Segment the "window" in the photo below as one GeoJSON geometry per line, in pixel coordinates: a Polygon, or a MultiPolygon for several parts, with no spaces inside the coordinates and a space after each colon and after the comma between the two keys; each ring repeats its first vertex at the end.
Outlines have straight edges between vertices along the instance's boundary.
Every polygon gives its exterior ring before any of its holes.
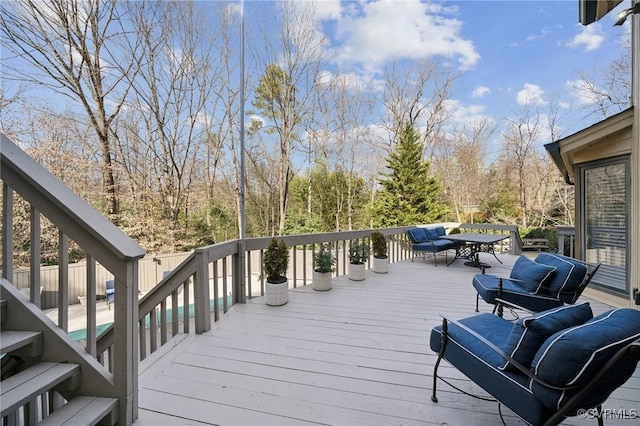
{"type": "Polygon", "coordinates": [[[629,158],[625,157],[591,163],[580,167],[582,180],[581,191],[583,206],[582,210],[583,214],[581,222],[585,259],[589,262],[603,262],[592,282],[596,285],[617,293],[629,294],[627,283],[628,271],[629,187],[629,158]]]}

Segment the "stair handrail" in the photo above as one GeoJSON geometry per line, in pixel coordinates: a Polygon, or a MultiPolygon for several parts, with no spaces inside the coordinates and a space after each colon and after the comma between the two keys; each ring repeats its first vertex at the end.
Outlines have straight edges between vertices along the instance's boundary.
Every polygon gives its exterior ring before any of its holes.
{"type": "MultiPolygon", "coordinates": [[[[7,211],[13,204],[5,198],[12,198],[13,190],[27,201],[33,209],[46,217],[66,236],[74,240],[88,254],[88,260],[96,260],[114,275],[116,288],[115,295],[114,321],[117,325],[113,331],[116,344],[110,354],[114,365],[113,384],[120,398],[119,424],[130,425],[137,418],[138,360],[137,354],[138,260],[144,257],[145,250],[133,240],[34,160],[2,133],[0,133],[0,176],[3,182],[3,229],[12,229],[13,214],[7,211]]],[[[2,237],[3,251],[2,277],[10,281],[13,279],[13,242],[11,232],[4,232],[2,237]]],[[[88,352],[95,354],[95,342],[89,342],[88,352]]],[[[95,286],[91,290],[95,295],[95,286]]],[[[97,303],[90,299],[90,303],[97,303]]]]}

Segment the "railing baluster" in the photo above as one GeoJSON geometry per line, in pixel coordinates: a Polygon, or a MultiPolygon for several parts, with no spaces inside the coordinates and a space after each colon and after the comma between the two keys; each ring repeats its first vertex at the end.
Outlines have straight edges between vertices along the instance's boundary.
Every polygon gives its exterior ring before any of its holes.
{"type": "MultiPolygon", "coordinates": [[[[302,246],[303,254],[303,282],[305,286],[307,283],[307,244],[303,244],[302,246]]],[[[315,247],[313,244],[312,248],[314,249],[315,247]]],[[[312,262],[313,260],[313,254],[312,256],[312,262]]],[[[312,268],[313,270],[313,265],[312,268]]]]}
{"type": "Polygon", "coordinates": [[[266,278],[263,271],[264,257],[264,250],[260,250],[260,261],[261,269],[260,278],[261,296],[264,296],[265,292],[265,278],[266,278]]]}
{"type": "MultiPolygon", "coordinates": [[[[227,264],[224,258],[221,263],[222,263],[222,275],[223,291],[225,295],[224,308],[226,313],[229,307],[227,302],[226,297],[228,291],[227,268],[227,264]]],[[[218,261],[217,263],[216,261],[215,266],[217,267],[218,261]]],[[[216,269],[213,270],[217,270],[217,268],[216,269]]]]}
{"type": "Polygon", "coordinates": [[[138,331],[139,339],[139,356],[140,360],[144,360],[147,355],[147,336],[145,323],[147,316],[146,314],[143,318],[138,321],[138,325],[139,333],[138,331]]]}
{"type": "Polygon", "coordinates": [[[91,256],[87,255],[86,286],[86,295],[87,299],[86,308],[86,351],[94,357],[96,356],[97,349],[96,344],[96,266],[95,260],[91,256]]]}
{"type": "MultiPolygon", "coordinates": [[[[225,278],[226,277],[223,277],[222,282],[223,304],[223,311],[225,314],[228,310],[229,306],[228,307],[227,292],[227,282],[225,278]]],[[[219,261],[217,260],[213,262],[213,272],[215,279],[219,279],[219,261]]],[[[216,286],[218,285],[216,280],[216,286]]]]}
{"type": "Polygon", "coordinates": [[[163,299],[160,305],[160,324],[161,342],[161,346],[167,342],[167,313],[166,298],[163,299]]]}
{"type": "Polygon", "coordinates": [[[292,267],[293,277],[293,287],[296,288],[297,286],[297,250],[295,245],[293,246],[292,247],[292,261],[293,269],[292,267]]]}
{"type": "MultiPolygon", "coordinates": [[[[247,289],[247,293],[245,296],[246,298],[250,298],[252,294],[252,279],[251,256],[251,251],[247,252],[245,257],[247,264],[247,271],[246,275],[247,277],[246,281],[247,289]]],[[[226,292],[225,290],[224,296],[226,302],[226,292]]],[[[227,310],[226,304],[224,312],[225,312],[226,314],[227,310]]]]}
{"type": "Polygon", "coordinates": [[[57,300],[58,312],[58,327],[59,327],[66,332],[68,331],[69,307],[69,271],[69,238],[61,231],[59,231],[59,240],[58,255],[59,259],[58,264],[58,296],[57,300]]]}
{"type": "Polygon", "coordinates": [[[178,295],[180,286],[178,289],[174,290],[171,294],[172,318],[172,337],[178,334],[179,330],[178,325],[179,327],[179,300],[178,295]]]}
{"type": "Polygon", "coordinates": [[[150,313],[149,322],[150,352],[151,354],[157,350],[157,312],[155,307],[150,313]]]}
{"type": "Polygon", "coordinates": [[[40,294],[41,284],[40,275],[41,253],[41,221],[40,212],[35,207],[31,206],[30,211],[30,224],[31,228],[30,231],[30,300],[39,308],[41,308],[41,299],[40,294]]]}
{"type": "Polygon", "coordinates": [[[2,277],[13,283],[13,261],[14,247],[13,232],[7,232],[7,230],[13,230],[13,206],[14,194],[12,189],[3,181],[3,201],[2,212],[3,216],[2,221],[3,228],[6,232],[2,232],[2,266],[2,277]]]}
{"type": "Polygon", "coordinates": [[[213,264],[213,288],[214,318],[214,322],[219,320],[219,316],[219,280],[217,272],[217,260],[213,264]]]}
{"type": "Polygon", "coordinates": [[[190,292],[191,284],[192,280],[188,280],[183,283],[183,330],[185,334],[189,334],[190,330],[190,292]]]}

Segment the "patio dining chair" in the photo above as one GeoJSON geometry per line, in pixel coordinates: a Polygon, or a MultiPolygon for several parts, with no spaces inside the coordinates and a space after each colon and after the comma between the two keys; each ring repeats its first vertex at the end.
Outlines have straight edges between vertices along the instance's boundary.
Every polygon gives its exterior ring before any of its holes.
{"type": "Polygon", "coordinates": [[[107,305],[110,311],[110,306],[115,300],[115,284],[114,280],[107,280],[105,283],[105,300],[107,305]]]}

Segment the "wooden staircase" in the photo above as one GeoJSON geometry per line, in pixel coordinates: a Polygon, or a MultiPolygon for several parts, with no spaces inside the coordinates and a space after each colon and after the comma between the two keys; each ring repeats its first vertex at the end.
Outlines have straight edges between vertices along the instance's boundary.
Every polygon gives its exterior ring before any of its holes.
{"type": "MultiPolygon", "coordinates": [[[[1,395],[0,401],[2,424],[10,426],[19,425],[114,425],[118,419],[118,398],[82,395],[81,365],[73,363],[49,361],[45,353],[57,351],[47,351],[47,342],[42,331],[6,330],[7,319],[12,312],[9,300],[0,300],[0,347],[2,374],[0,385],[1,395]]],[[[10,303],[23,303],[17,299],[10,303]]]]}

